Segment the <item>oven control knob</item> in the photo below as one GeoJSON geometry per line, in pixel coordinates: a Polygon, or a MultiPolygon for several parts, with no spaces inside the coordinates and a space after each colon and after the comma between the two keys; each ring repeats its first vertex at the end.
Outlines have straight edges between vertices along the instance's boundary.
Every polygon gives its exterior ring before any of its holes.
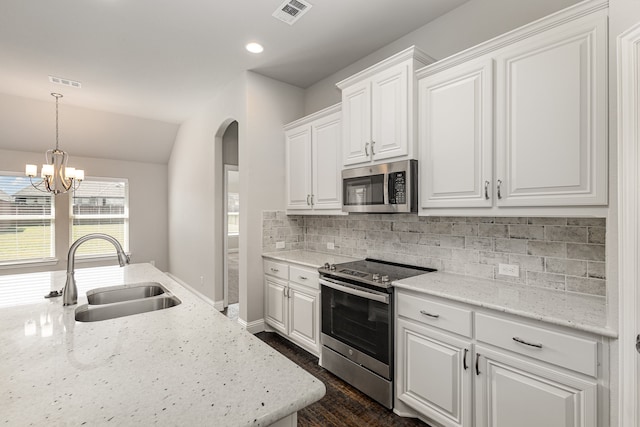
{"type": "Polygon", "coordinates": [[[372,277],[373,281],[379,281],[380,279],[380,274],[376,273],[374,273],[372,277]]]}
{"type": "Polygon", "coordinates": [[[330,270],[334,271],[336,270],[336,266],[335,264],[331,264],[330,266],[330,270]]]}
{"type": "Polygon", "coordinates": [[[383,275],[380,280],[381,280],[382,283],[386,283],[390,281],[388,275],[383,275]]]}
{"type": "Polygon", "coordinates": [[[330,270],[328,269],[330,269],[330,265],[329,263],[325,263],[324,265],[324,269],[330,270]]]}

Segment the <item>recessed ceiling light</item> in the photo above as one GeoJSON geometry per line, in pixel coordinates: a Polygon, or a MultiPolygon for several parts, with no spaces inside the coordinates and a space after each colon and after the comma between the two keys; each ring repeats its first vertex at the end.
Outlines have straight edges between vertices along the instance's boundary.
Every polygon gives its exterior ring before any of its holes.
{"type": "Polygon", "coordinates": [[[246,44],[246,48],[249,52],[254,53],[262,53],[264,49],[262,45],[258,43],[254,42],[253,42],[246,44]]]}

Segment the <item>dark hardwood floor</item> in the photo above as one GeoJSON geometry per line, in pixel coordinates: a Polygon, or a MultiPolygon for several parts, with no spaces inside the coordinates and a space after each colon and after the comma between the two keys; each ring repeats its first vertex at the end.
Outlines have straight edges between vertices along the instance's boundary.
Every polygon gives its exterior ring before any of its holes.
{"type": "Polygon", "coordinates": [[[303,409],[298,412],[298,425],[303,427],[312,426],[326,427],[331,426],[361,427],[394,426],[405,427],[414,426],[429,427],[424,423],[416,419],[399,417],[318,365],[319,359],[275,333],[262,332],[255,335],[256,336],[293,361],[325,384],[327,391],[325,396],[319,401],[303,409]]]}

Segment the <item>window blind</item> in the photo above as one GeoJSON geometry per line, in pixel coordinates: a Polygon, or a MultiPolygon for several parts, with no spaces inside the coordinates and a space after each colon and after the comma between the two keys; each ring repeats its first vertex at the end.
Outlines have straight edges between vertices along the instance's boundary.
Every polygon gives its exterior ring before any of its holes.
{"type": "MultiPolygon", "coordinates": [[[[72,242],[85,235],[92,233],[102,233],[107,234],[117,239],[125,250],[128,251],[129,229],[128,219],[129,215],[128,198],[128,181],[125,179],[87,178],[74,193],[71,199],[71,238],[72,242]]],[[[115,254],[115,250],[112,244],[106,241],[95,239],[82,244],[77,250],[76,255],[82,257],[102,256],[115,254]]]]}
{"type": "Polygon", "coordinates": [[[32,187],[29,178],[22,176],[18,176],[8,172],[0,172],[0,263],[7,264],[24,261],[36,261],[49,259],[55,256],[54,231],[54,196],[49,193],[44,193],[32,187]]]}

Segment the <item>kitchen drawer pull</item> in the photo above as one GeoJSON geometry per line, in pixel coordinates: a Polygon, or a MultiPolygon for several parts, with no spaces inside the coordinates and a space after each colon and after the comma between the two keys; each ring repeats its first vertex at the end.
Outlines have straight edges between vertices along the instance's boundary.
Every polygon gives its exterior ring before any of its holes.
{"type": "Polygon", "coordinates": [[[300,276],[298,277],[302,280],[306,280],[309,279],[305,276],[300,276]]]}
{"type": "Polygon", "coordinates": [[[544,345],[540,344],[536,344],[527,342],[518,337],[513,337],[512,340],[521,344],[537,348],[542,349],[544,345]]]}
{"type": "Polygon", "coordinates": [[[466,347],[464,350],[463,362],[463,366],[464,370],[466,370],[468,369],[467,360],[468,349],[466,347]]]}
{"type": "Polygon", "coordinates": [[[273,272],[278,272],[279,270],[279,269],[271,267],[270,270],[273,272]]]}
{"type": "Polygon", "coordinates": [[[480,375],[479,366],[480,353],[476,353],[476,360],[475,365],[476,375],[480,375]]]}
{"type": "Polygon", "coordinates": [[[432,314],[423,310],[420,310],[420,313],[426,316],[433,318],[438,318],[441,316],[438,314],[432,314]]]}

